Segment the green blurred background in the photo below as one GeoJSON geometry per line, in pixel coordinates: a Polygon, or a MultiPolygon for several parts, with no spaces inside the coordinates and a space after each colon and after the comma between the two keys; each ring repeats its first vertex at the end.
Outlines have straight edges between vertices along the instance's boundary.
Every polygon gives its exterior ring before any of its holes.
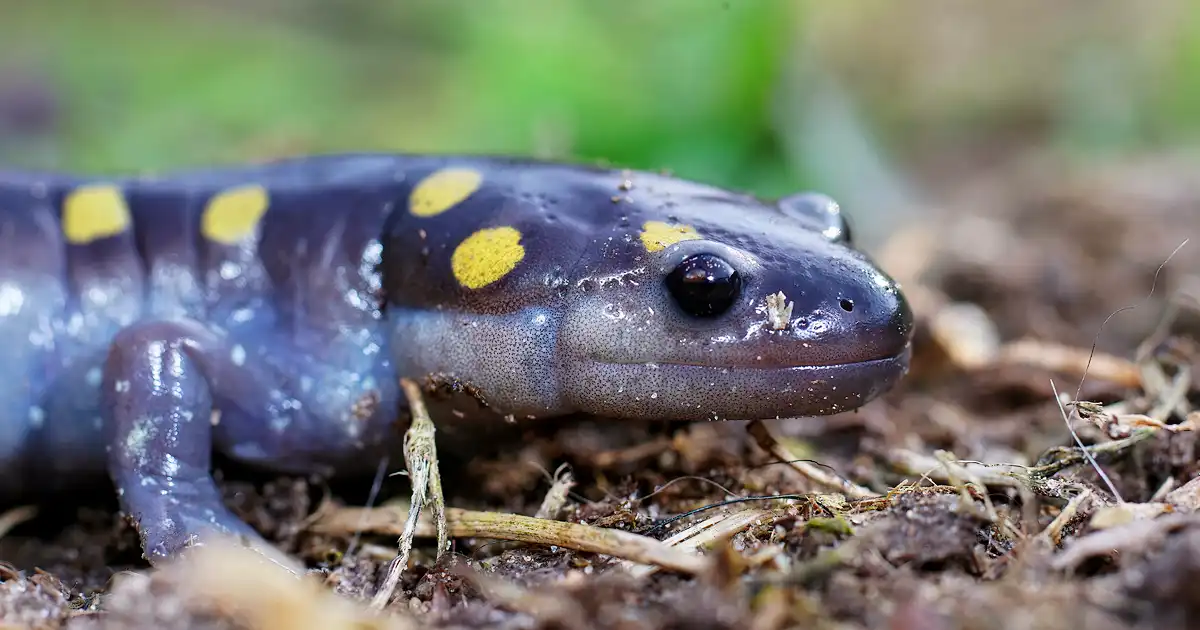
{"type": "Polygon", "coordinates": [[[338,151],[488,152],[604,162],[677,174],[768,196],[816,187],[840,197],[878,233],[919,199],[1035,152],[1088,160],[1135,152],[1188,150],[1200,129],[1200,6],[1186,0],[965,2],[950,0],[827,0],[392,0],[0,0],[0,159],[5,165],[120,173],[338,151]]]}

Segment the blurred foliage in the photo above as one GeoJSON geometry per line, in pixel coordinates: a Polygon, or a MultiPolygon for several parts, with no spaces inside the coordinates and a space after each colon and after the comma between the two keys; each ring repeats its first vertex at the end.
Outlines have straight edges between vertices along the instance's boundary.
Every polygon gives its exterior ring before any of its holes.
{"type": "Polygon", "coordinates": [[[1181,0],[964,3],[947,0],[828,2],[797,0],[408,0],[241,0],[97,0],[93,2],[0,0],[0,160],[11,165],[122,172],[336,151],[411,151],[512,153],[658,169],[772,196],[810,185],[852,194],[854,186],[875,187],[875,179],[859,176],[869,154],[887,169],[947,177],[991,164],[1014,152],[1049,149],[1083,156],[1189,145],[1200,131],[1200,6],[1181,0]],[[867,153],[838,152],[854,139],[867,153]]]}
{"type": "MultiPolygon", "coordinates": [[[[794,5],[784,2],[741,3],[689,0],[607,4],[587,1],[459,2],[266,2],[193,5],[181,2],[17,3],[3,5],[5,58],[24,60],[25,71],[41,71],[61,98],[62,126],[52,137],[53,151],[33,153],[59,167],[108,170],[153,169],[198,162],[256,159],[284,153],[370,150],[495,152],[608,161],[629,166],[667,169],[743,187],[787,188],[795,182],[773,144],[767,105],[798,18],[794,5]]],[[[9,151],[5,160],[38,163],[9,151]]]]}

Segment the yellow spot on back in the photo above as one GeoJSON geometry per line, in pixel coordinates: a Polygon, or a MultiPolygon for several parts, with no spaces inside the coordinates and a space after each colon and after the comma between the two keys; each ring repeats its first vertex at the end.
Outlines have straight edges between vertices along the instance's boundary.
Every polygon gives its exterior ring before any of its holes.
{"type": "Polygon", "coordinates": [[[691,225],[683,224],[674,224],[657,221],[647,221],[643,226],[640,237],[647,251],[654,252],[662,250],[669,246],[682,241],[701,239],[700,235],[691,225]]]}
{"type": "Polygon", "coordinates": [[[121,192],[116,186],[105,184],[84,185],[69,193],[64,201],[62,223],[63,234],[68,242],[74,244],[85,244],[95,240],[120,234],[128,229],[131,220],[129,210],[121,192]]]}
{"type": "Polygon", "coordinates": [[[409,208],[411,214],[421,217],[430,217],[441,213],[460,203],[476,191],[482,182],[482,174],[474,169],[462,168],[450,168],[438,171],[428,176],[416,185],[410,195],[409,208]]]}
{"type": "Polygon", "coordinates": [[[201,222],[201,233],[205,238],[227,245],[237,244],[254,233],[269,204],[267,191],[262,187],[255,184],[226,190],[214,196],[203,211],[201,222]]]}
{"type": "Polygon", "coordinates": [[[473,289],[478,289],[499,280],[512,271],[525,256],[525,249],[520,243],[521,233],[513,227],[505,226],[478,230],[461,242],[452,254],[451,265],[454,276],[461,285],[473,289]]]}

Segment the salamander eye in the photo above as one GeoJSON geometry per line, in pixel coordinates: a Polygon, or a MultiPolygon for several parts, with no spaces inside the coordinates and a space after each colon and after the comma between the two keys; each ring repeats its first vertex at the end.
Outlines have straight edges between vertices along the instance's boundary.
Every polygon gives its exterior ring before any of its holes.
{"type": "Polygon", "coordinates": [[[688,257],[681,262],[666,276],[666,284],[677,304],[687,313],[696,317],[712,317],[722,314],[731,307],[741,291],[742,279],[738,272],[727,262],[714,254],[702,253],[688,257]]]}
{"type": "Polygon", "coordinates": [[[804,192],[781,198],[777,202],[778,207],[787,215],[811,225],[830,241],[849,245],[853,243],[850,226],[847,218],[836,201],[824,194],[812,192],[804,192]]]}

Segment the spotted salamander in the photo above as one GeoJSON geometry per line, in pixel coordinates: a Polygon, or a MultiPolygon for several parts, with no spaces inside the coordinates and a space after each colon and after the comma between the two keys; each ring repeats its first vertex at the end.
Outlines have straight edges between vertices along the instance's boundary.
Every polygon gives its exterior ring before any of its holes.
{"type": "Polygon", "coordinates": [[[574,413],[628,420],[754,419],[825,414],[856,408],[890,388],[907,370],[913,315],[895,282],[855,248],[838,205],[822,194],[802,193],[770,202],[659,174],[495,157],[360,154],[295,158],[246,167],[223,167],[154,176],[111,178],[0,170],[0,495],[6,501],[64,490],[108,474],[153,563],[215,533],[262,539],[225,507],[210,472],[212,454],[290,474],[335,474],[370,470],[402,441],[396,421],[408,412],[397,378],[458,383],[455,413],[434,420],[553,418],[574,413]]]}

